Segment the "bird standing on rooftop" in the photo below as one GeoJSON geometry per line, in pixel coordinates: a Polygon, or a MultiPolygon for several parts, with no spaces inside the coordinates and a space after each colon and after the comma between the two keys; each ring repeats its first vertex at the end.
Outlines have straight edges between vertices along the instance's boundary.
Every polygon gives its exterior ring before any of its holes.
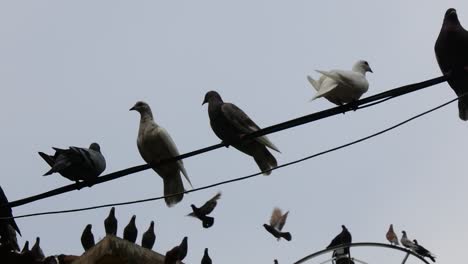
{"type": "Polygon", "coordinates": [[[116,208],[112,207],[107,218],[104,221],[104,223],[106,235],[112,235],[116,236],[117,234],[118,222],[115,216],[115,209],[116,208]]]}
{"type": "Polygon", "coordinates": [[[143,248],[152,249],[154,245],[156,237],[154,230],[154,221],[151,221],[150,225],[147,231],[143,233],[141,245],[143,248]]]}
{"type": "Polygon", "coordinates": [[[128,225],[124,228],[123,235],[123,239],[124,239],[133,243],[135,243],[137,236],[138,232],[135,221],[136,221],[136,215],[133,215],[128,225]]]}
{"type": "Polygon", "coordinates": [[[82,233],[81,239],[81,243],[85,251],[86,251],[93,247],[95,244],[94,236],[91,229],[92,229],[92,225],[88,223],[82,233]]]}

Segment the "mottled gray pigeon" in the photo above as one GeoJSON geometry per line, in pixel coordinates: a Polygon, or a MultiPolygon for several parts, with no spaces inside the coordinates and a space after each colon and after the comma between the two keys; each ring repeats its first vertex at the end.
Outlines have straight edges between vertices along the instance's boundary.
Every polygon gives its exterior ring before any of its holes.
{"type": "Polygon", "coordinates": [[[96,143],[92,143],[89,148],[71,147],[67,149],[52,148],[57,152],[52,156],[39,151],[39,155],[52,167],[44,176],[57,172],[64,177],[72,181],[78,182],[81,181],[92,182],[106,169],[106,161],[100,150],[100,146],[96,143]]]}
{"type": "Polygon", "coordinates": [[[403,234],[400,240],[400,241],[403,246],[412,250],[414,250],[416,245],[407,237],[406,231],[402,231],[402,235],[403,234]]]}
{"type": "MultiPolygon", "coordinates": [[[[342,232],[335,237],[327,247],[327,249],[344,244],[348,244],[352,242],[352,236],[351,234],[343,224],[342,227],[342,232]]],[[[349,247],[347,247],[341,250],[336,250],[335,253],[340,254],[349,254],[349,247]]]]}
{"type": "Polygon", "coordinates": [[[415,238],[413,241],[415,245],[414,250],[415,252],[424,257],[427,257],[431,259],[431,261],[436,262],[435,259],[435,255],[433,254],[428,250],[422,246],[418,244],[417,240],[415,238]]]}
{"type": "Polygon", "coordinates": [[[165,202],[169,207],[175,205],[183,199],[183,192],[185,191],[180,173],[182,173],[191,186],[190,180],[183,164],[182,160],[161,165],[157,164],[161,161],[179,155],[179,152],[174,142],[167,131],[162,127],[155,123],[150,106],[146,103],[139,100],[131,109],[139,112],[141,116],[137,140],[137,145],[141,156],[163,180],[164,184],[164,196],[178,194],[170,197],[165,197],[165,202]]]}
{"type": "MultiPolygon", "coordinates": [[[[3,190],[0,185],[0,217],[5,217],[5,218],[9,217],[13,217],[11,207],[5,205],[9,203],[7,198],[3,190]]],[[[16,223],[14,218],[9,218],[11,219],[0,219],[0,237],[2,237],[8,233],[8,225],[11,225],[16,231],[17,232],[21,235],[21,234],[20,230],[16,223]]]]}
{"type": "Polygon", "coordinates": [[[217,200],[221,198],[221,194],[219,191],[216,195],[209,200],[202,206],[199,208],[192,204],[191,205],[192,210],[193,212],[187,215],[200,219],[202,221],[202,225],[204,228],[208,228],[212,226],[214,223],[214,218],[207,215],[209,214],[213,211],[217,204],[217,200]]]}
{"type": "Polygon", "coordinates": [[[201,264],[212,264],[212,261],[208,253],[208,248],[205,248],[203,257],[201,261],[201,264]]]}
{"type": "Polygon", "coordinates": [[[112,207],[107,218],[104,221],[104,223],[106,235],[112,235],[116,236],[117,234],[118,221],[117,220],[115,216],[115,209],[116,208],[112,207]]]}
{"type": "Polygon", "coordinates": [[[274,156],[268,151],[267,147],[276,151],[280,152],[278,148],[265,136],[261,136],[248,141],[241,140],[244,136],[259,130],[260,128],[248,115],[235,105],[231,103],[224,103],[220,95],[215,91],[209,91],[205,96],[203,104],[208,103],[208,113],[212,129],[217,136],[225,143],[231,145],[240,151],[250,156],[252,156],[260,169],[265,175],[269,175],[271,173],[270,169],[277,167],[277,162],[274,156]]]}
{"type": "MultiPolygon", "coordinates": [[[[451,87],[455,92],[457,96],[461,96],[468,92],[468,31],[463,28],[460,23],[455,9],[451,8],[446,11],[441,30],[435,44],[435,53],[440,69],[444,75],[451,74],[452,78],[448,82],[451,87]]],[[[459,116],[461,120],[468,121],[468,96],[465,96],[458,99],[459,116]]]]}
{"type": "Polygon", "coordinates": [[[91,229],[92,229],[92,225],[90,224],[88,224],[83,231],[81,238],[81,243],[85,251],[86,251],[93,247],[95,244],[94,236],[91,229]]]}
{"type": "Polygon", "coordinates": [[[393,226],[391,223],[388,232],[387,230],[386,237],[388,241],[389,241],[391,245],[399,245],[398,238],[395,232],[394,231],[393,226]]]}
{"type": "Polygon", "coordinates": [[[42,261],[45,257],[45,256],[40,246],[40,238],[38,237],[36,237],[36,241],[32,248],[31,247],[30,253],[34,260],[38,261],[42,261]]]}
{"type": "Polygon", "coordinates": [[[166,252],[166,255],[164,259],[164,264],[175,264],[184,259],[187,255],[188,245],[186,236],[179,245],[174,247],[170,250],[166,252]]]}
{"type": "Polygon", "coordinates": [[[124,228],[123,235],[123,239],[127,240],[133,243],[135,243],[137,237],[138,231],[135,223],[136,217],[136,215],[133,215],[128,225],[124,228]]]}
{"type": "Polygon", "coordinates": [[[263,224],[264,228],[275,237],[279,240],[278,241],[282,238],[286,239],[287,241],[291,241],[292,237],[290,233],[288,232],[281,232],[282,229],[287,219],[289,211],[283,214],[280,208],[274,208],[272,215],[270,219],[270,224],[263,224]]]}
{"type": "Polygon", "coordinates": [[[337,105],[341,105],[356,101],[365,93],[368,91],[369,84],[365,76],[366,72],[372,72],[372,71],[367,61],[359,60],[353,66],[351,71],[340,70],[322,71],[316,70],[323,75],[318,80],[314,80],[311,76],[307,76],[308,80],[317,92],[311,100],[311,101],[321,97],[324,97],[331,102],[337,105]]]}
{"type": "Polygon", "coordinates": [[[154,221],[151,221],[150,225],[147,231],[145,232],[144,233],[142,237],[141,245],[143,248],[152,249],[154,245],[156,237],[154,230],[154,221]]]}

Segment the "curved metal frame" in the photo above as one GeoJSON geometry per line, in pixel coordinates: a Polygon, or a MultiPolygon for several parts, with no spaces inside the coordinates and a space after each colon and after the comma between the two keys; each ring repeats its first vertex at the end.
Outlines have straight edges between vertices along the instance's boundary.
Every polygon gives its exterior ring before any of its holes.
{"type": "Polygon", "coordinates": [[[335,250],[347,247],[379,247],[388,248],[401,251],[407,253],[406,257],[404,258],[403,263],[406,262],[407,256],[412,255],[417,258],[424,262],[426,264],[431,264],[421,256],[410,250],[404,248],[391,245],[387,244],[371,242],[360,242],[358,243],[344,244],[331,248],[322,250],[306,256],[299,260],[294,263],[295,264],[300,264],[305,262],[306,261],[323,254],[334,251],[335,250]]]}

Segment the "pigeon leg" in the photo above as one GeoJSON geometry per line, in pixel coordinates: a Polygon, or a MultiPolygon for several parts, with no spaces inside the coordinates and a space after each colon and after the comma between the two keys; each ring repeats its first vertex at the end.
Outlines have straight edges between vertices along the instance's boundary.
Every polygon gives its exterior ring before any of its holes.
{"type": "Polygon", "coordinates": [[[348,103],[349,109],[355,111],[358,109],[358,103],[357,105],[358,100],[353,100],[352,102],[348,103]]]}

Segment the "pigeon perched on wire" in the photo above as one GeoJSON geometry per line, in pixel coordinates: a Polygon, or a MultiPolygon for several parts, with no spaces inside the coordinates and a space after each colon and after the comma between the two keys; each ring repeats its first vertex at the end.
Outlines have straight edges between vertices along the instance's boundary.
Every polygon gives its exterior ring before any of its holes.
{"type": "Polygon", "coordinates": [[[406,231],[402,231],[402,236],[400,240],[400,241],[403,246],[412,250],[414,250],[416,245],[407,237],[407,235],[406,231]]]}
{"type": "Polygon", "coordinates": [[[94,235],[93,234],[91,228],[92,230],[92,225],[88,223],[82,233],[81,239],[81,243],[85,251],[87,251],[95,245],[94,235]]]}
{"type": "Polygon", "coordinates": [[[13,216],[11,207],[6,205],[9,203],[7,198],[3,190],[0,185],[0,218],[10,218],[8,219],[0,219],[0,237],[7,237],[10,231],[8,226],[11,226],[20,236],[21,234],[20,230],[13,217],[12,219],[13,216]]]}
{"type": "Polygon", "coordinates": [[[259,130],[260,128],[247,114],[235,105],[231,103],[224,103],[220,95],[215,91],[210,91],[206,94],[202,104],[208,103],[208,113],[211,127],[215,134],[226,144],[231,145],[240,151],[248,155],[253,157],[258,166],[264,175],[270,175],[273,168],[277,167],[277,162],[274,156],[269,151],[267,147],[276,151],[280,152],[278,148],[265,136],[262,136],[247,140],[242,140],[244,136],[259,130]]]}
{"type": "Polygon", "coordinates": [[[286,239],[287,241],[291,241],[292,237],[290,233],[291,232],[281,232],[281,231],[284,226],[288,216],[289,212],[289,211],[283,214],[280,208],[274,208],[270,219],[270,223],[268,224],[263,224],[264,228],[271,234],[275,237],[276,237],[278,241],[282,238],[286,239]]]}
{"type": "Polygon", "coordinates": [[[68,179],[77,183],[81,181],[88,182],[90,186],[96,178],[106,169],[106,162],[104,157],[101,152],[99,144],[93,142],[88,148],[70,147],[67,149],[52,148],[56,151],[54,155],[48,155],[42,152],[38,152],[41,157],[51,166],[50,170],[43,175],[46,176],[56,172],[68,179]]]}
{"type": "Polygon", "coordinates": [[[186,257],[188,249],[188,238],[184,237],[181,243],[170,250],[166,252],[164,264],[175,264],[182,260],[186,257]]]}
{"type": "Polygon", "coordinates": [[[311,76],[307,76],[308,80],[317,92],[311,100],[311,101],[321,97],[325,98],[329,101],[337,105],[341,105],[356,101],[365,93],[368,91],[369,84],[366,78],[366,72],[372,72],[372,71],[367,61],[359,60],[353,66],[351,71],[339,70],[323,71],[317,70],[317,72],[323,75],[318,80],[314,80],[311,76]]]}
{"type": "Polygon", "coordinates": [[[208,253],[208,248],[205,248],[203,258],[202,256],[201,264],[212,264],[212,261],[208,253]]]}
{"type": "Polygon", "coordinates": [[[451,8],[446,11],[441,30],[435,44],[435,55],[440,68],[443,74],[452,77],[448,82],[450,86],[460,98],[458,100],[459,117],[466,122],[468,119],[468,96],[462,96],[468,93],[468,31],[463,28],[459,22],[456,10],[451,8]]]}
{"type": "Polygon", "coordinates": [[[183,192],[185,191],[181,177],[181,173],[184,175],[190,185],[192,186],[182,160],[160,165],[160,161],[174,157],[179,155],[179,152],[174,142],[167,131],[162,127],[155,123],[151,109],[147,103],[139,101],[129,110],[134,110],[140,112],[140,122],[137,140],[137,145],[141,156],[163,180],[164,184],[164,193],[165,199],[166,204],[170,207],[176,204],[182,200],[184,195],[183,192]]]}
{"type": "Polygon", "coordinates": [[[36,237],[36,239],[35,243],[32,248],[31,247],[30,253],[34,260],[38,261],[42,261],[45,257],[43,251],[40,246],[40,238],[38,237],[36,237]]]}
{"type": "Polygon", "coordinates": [[[435,259],[435,255],[433,254],[428,250],[422,246],[418,244],[417,240],[415,238],[413,241],[415,245],[414,247],[414,251],[420,255],[424,257],[427,257],[431,259],[431,261],[436,262],[435,259]]]}
{"type": "Polygon", "coordinates": [[[192,210],[193,212],[187,215],[190,216],[195,217],[201,220],[202,221],[202,225],[204,228],[208,228],[212,226],[214,223],[214,217],[207,216],[213,211],[217,204],[217,200],[221,198],[221,194],[219,191],[216,195],[209,200],[202,206],[199,208],[192,204],[191,205],[192,210]]]}
{"type": "Polygon", "coordinates": [[[135,243],[137,237],[138,231],[135,223],[136,217],[136,215],[133,215],[128,225],[124,228],[123,235],[123,239],[127,240],[133,243],[135,243]]]}
{"type": "MultiPolygon", "coordinates": [[[[344,225],[342,225],[342,232],[336,236],[326,248],[328,249],[331,248],[344,244],[350,244],[352,241],[352,235],[344,225]]],[[[347,247],[340,250],[335,250],[334,254],[335,253],[338,254],[349,254],[349,247],[347,247]]]]}
{"type": "Polygon", "coordinates": [[[154,245],[156,237],[154,230],[154,221],[151,221],[150,225],[147,231],[145,232],[144,233],[142,237],[141,245],[143,248],[152,249],[154,245]]]}
{"type": "Polygon", "coordinates": [[[117,220],[115,216],[115,209],[116,208],[112,207],[107,218],[104,221],[104,223],[106,235],[112,235],[116,236],[117,234],[118,221],[117,220]]]}
{"type": "Polygon", "coordinates": [[[398,237],[394,231],[393,226],[394,225],[390,224],[389,229],[386,234],[386,237],[388,241],[389,241],[391,245],[395,245],[395,246],[399,245],[398,237]]]}

